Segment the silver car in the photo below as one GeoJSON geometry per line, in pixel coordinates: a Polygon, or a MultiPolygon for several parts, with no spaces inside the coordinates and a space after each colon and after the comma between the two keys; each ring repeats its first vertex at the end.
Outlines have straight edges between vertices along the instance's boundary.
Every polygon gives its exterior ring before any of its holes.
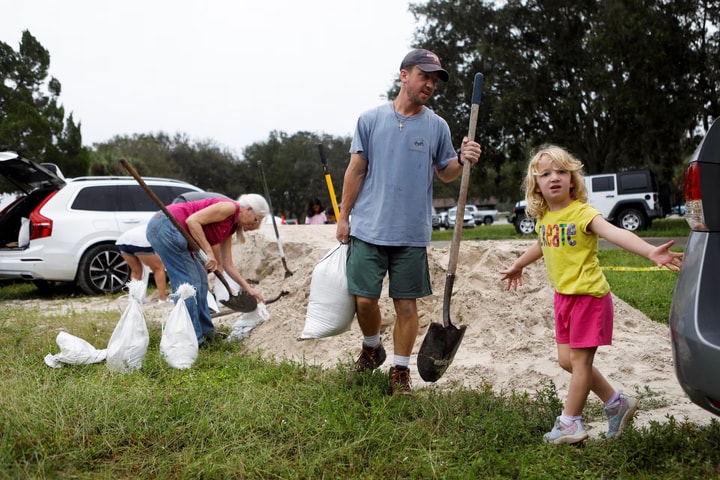
{"type": "Polygon", "coordinates": [[[720,284],[720,186],[720,118],[713,124],[691,158],[685,173],[684,194],[686,202],[685,217],[691,228],[681,269],[678,275],[669,318],[674,364],[678,381],[693,403],[720,416],[720,333],[720,296],[717,289],[720,284]]]}
{"type": "MultiPolygon", "coordinates": [[[[463,221],[463,228],[475,227],[476,223],[473,215],[471,210],[466,206],[463,221]]],[[[457,207],[451,207],[447,213],[448,225],[450,228],[454,228],[456,221],[457,211],[457,207]]]]}

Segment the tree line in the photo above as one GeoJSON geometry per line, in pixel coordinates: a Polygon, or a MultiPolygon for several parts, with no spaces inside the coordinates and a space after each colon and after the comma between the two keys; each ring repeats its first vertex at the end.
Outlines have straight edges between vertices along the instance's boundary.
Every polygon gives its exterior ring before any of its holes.
{"type": "MultiPolygon", "coordinates": [[[[474,73],[483,72],[485,79],[476,138],[483,146],[483,160],[472,169],[469,198],[480,200],[493,198],[509,204],[520,197],[526,162],[533,147],[550,142],[565,146],[582,160],[587,174],[647,167],[680,199],[684,163],[720,110],[720,32],[720,0],[613,0],[568,2],[560,0],[510,0],[503,2],[467,0],[432,0],[409,5],[418,22],[413,45],[436,51],[451,75],[450,82],[439,87],[429,106],[449,122],[456,146],[467,132],[474,73]]],[[[144,175],[173,177],[234,197],[245,192],[265,193],[259,169],[263,168],[275,213],[303,220],[308,200],[317,196],[329,207],[329,199],[317,148],[319,142],[325,145],[338,199],[341,195],[343,173],[348,162],[350,138],[307,132],[271,132],[265,141],[254,143],[238,154],[209,139],[196,141],[184,133],[143,133],[116,137],[89,147],[82,144],[81,126],[60,105],[61,83],[49,74],[50,54],[28,31],[23,32],[18,51],[0,41],[0,149],[18,151],[31,159],[57,163],[67,176],[94,174],[124,174],[117,160],[124,156],[144,175]]],[[[435,197],[457,198],[458,183],[435,182],[435,197]]],[[[392,99],[400,88],[397,82],[385,93],[392,99]]]]}

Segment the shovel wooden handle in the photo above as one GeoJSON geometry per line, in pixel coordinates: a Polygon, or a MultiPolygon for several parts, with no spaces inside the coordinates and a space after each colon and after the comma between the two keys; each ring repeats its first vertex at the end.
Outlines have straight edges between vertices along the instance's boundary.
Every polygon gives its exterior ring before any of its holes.
{"type": "MultiPolygon", "coordinates": [[[[203,262],[207,263],[207,254],[202,250],[197,242],[182,226],[179,222],[166,207],[163,203],[146,183],[130,163],[126,159],[122,158],[120,162],[123,166],[134,178],[156,204],[163,212],[175,227],[183,236],[192,250],[197,252],[203,262]]],[[[223,285],[232,297],[233,292],[224,276],[215,269],[213,272],[218,280],[220,280],[223,285]]]]}
{"type": "MultiPolygon", "coordinates": [[[[452,294],[452,289],[454,282],[458,259],[460,242],[463,228],[467,192],[470,179],[470,162],[464,162],[460,189],[457,206],[456,217],[452,240],[446,281],[444,294],[443,311],[443,322],[446,327],[452,324],[450,320],[450,301],[452,294]]],[[[482,73],[476,73],[474,79],[470,118],[468,132],[467,136],[470,141],[474,141],[479,108],[484,77],[482,73]]]]}

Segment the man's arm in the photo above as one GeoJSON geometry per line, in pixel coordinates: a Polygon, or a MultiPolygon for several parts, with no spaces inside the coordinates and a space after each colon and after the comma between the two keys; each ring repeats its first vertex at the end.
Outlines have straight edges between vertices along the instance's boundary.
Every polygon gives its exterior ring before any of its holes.
{"type": "Polygon", "coordinates": [[[463,168],[460,159],[462,159],[462,163],[469,162],[473,164],[477,163],[481,154],[481,147],[477,142],[469,141],[467,137],[465,137],[462,142],[459,157],[452,159],[448,165],[442,169],[436,169],[436,174],[443,182],[448,183],[454,180],[461,175],[463,168]]]}
{"type": "Polygon", "coordinates": [[[340,216],[337,220],[336,239],[344,244],[348,241],[349,233],[349,217],[367,173],[368,162],[358,153],[352,153],[349,164],[345,172],[343,186],[340,216]]]}

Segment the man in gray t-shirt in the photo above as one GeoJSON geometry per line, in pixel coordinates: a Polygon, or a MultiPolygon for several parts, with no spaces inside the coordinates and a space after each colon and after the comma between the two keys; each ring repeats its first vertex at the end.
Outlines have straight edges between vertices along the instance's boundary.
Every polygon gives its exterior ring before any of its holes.
{"type": "Polygon", "coordinates": [[[376,369],[385,361],[386,354],[380,338],[381,317],[378,303],[385,275],[389,274],[389,296],[393,299],[396,315],[393,337],[394,356],[389,375],[393,394],[410,394],[411,386],[408,365],[418,331],[417,299],[431,294],[427,250],[431,237],[432,183],[434,173],[444,182],[451,182],[462,173],[464,161],[477,163],[481,152],[480,144],[463,139],[459,159],[453,146],[447,122],[425,106],[434,92],[439,80],[447,81],[449,76],[434,53],[423,49],[416,49],[407,54],[400,66],[401,89],[395,100],[364,113],[359,117],[350,151],[350,162],[345,173],[342,195],[342,209],[337,223],[336,238],[343,243],[349,243],[347,270],[349,292],[355,296],[357,319],[364,336],[361,353],[355,364],[353,375],[376,369]]]}

